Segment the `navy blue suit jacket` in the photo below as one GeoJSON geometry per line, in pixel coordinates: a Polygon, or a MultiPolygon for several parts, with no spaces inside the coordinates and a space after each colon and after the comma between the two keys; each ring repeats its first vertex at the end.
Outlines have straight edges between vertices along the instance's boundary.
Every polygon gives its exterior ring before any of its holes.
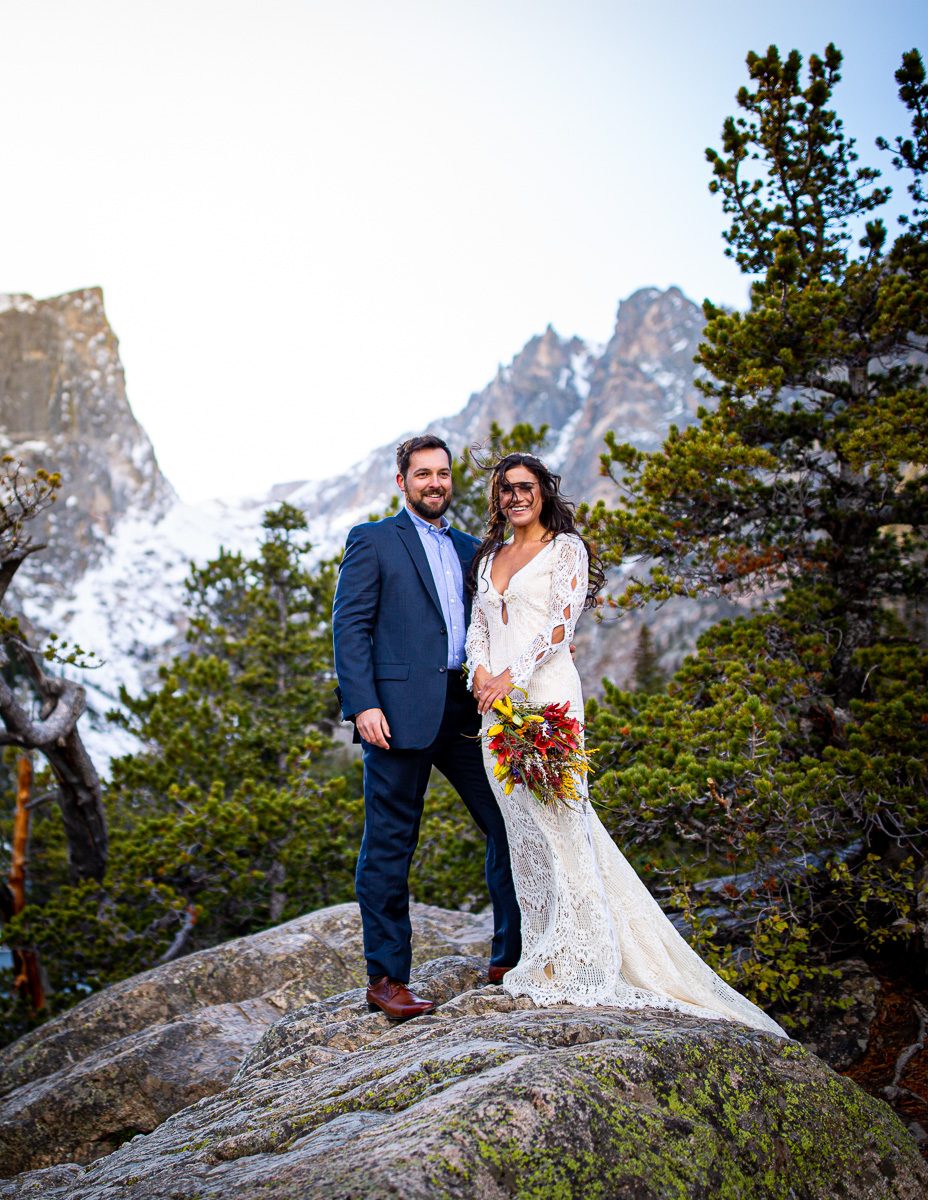
{"type": "MultiPolygon", "coordinates": [[[[333,611],[334,654],[343,716],[347,721],[368,708],[382,708],[391,732],[390,747],[401,749],[424,749],[436,739],[443,715],[447,688],[448,634],[429,564],[416,527],[404,506],[397,516],[356,526],[349,532],[337,586],[333,611]]],[[[450,533],[466,580],[478,539],[452,527],[450,533]]],[[[465,623],[470,624],[471,598],[465,589],[465,623]]]]}

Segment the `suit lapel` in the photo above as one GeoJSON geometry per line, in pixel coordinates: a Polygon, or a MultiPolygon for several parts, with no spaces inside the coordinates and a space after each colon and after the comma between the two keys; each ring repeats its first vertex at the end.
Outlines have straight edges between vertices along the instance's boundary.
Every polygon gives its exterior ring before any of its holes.
{"type": "Polygon", "coordinates": [[[472,598],[467,585],[468,576],[475,552],[477,548],[472,539],[455,528],[451,526],[450,535],[461,564],[463,584],[463,597],[465,612],[465,626],[469,626],[471,618],[472,598]]]}
{"type": "Polygon", "coordinates": [[[453,526],[448,530],[461,564],[465,578],[468,571],[476,549],[472,539],[461,531],[453,526]]]}
{"type": "Polygon", "coordinates": [[[395,520],[396,527],[400,540],[410,555],[426,590],[437,609],[441,614],[441,606],[429,563],[417,529],[405,509],[398,514],[395,520]]]}

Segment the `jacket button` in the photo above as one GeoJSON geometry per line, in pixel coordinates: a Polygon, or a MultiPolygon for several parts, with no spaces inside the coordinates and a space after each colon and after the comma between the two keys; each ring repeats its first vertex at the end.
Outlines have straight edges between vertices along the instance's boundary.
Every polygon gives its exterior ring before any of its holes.
{"type": "Polygon", "coordinates": [[[441,635],[445,635],[448,631],[444,628],[440,628],[440,633],[441,635]]]}
{"type": "Polygon", "coordinates": [[[443,666],[439,668],[439,672],[441,673],[445,673],[446,672],[446,668],[447,667],[443,666]]]}

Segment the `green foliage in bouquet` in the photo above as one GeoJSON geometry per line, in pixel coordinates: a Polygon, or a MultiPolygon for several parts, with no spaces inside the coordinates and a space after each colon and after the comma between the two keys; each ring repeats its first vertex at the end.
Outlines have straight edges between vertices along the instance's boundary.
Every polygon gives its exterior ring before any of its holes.
{"type": "Polygon", "coordinates": [[[737,94],[742,116],[725,121],[722,152],[708,151],[715,191],[729,216],[728,251],[752,279],[750,310],[732,313],[706,302],[706,338],[696,360],[707,372],[698,385],[715,407],[684,431],[673,428],[661,451],[645,454],[610,437],[602,468],[620,488],[620,507],[587,510],[588,529],[606,563],[636,558],[649,569],[612,602],[625,611],[682,595],[741,595],[757,602],[771,589],[782,597],[774,607],[710,631],[662,696],[608,690],[603,706],[591,705],[589,733],[604,769],[593,791],[615,836],[630,844],[637,862],[680,910],[703,954],[757,1001],[799,1021],[808,995],[841,957],[909,951],[913,969],[923,952],[911,917],[923,881],[928,815],[926,783],[928,662],[923,647],[928,515],[928,399],[922,358],[928,333],[928,252],[924,177],[928,164],[928,88],[920,55],[907,52],[895,77],[912,118],[912,139],[897,141],[895,164],[909,171],[912,205],[893,240],[875,214],[890,194],[871,167],[863,167],[830,104],[842,57],[833,46],[810,58],[805,80],[799,54],[747,55],[751,85],[737,94]]]}

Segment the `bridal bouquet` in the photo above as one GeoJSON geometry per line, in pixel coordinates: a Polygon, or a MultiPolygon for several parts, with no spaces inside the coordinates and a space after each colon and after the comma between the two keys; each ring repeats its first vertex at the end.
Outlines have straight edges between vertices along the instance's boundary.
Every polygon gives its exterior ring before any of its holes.
{"type": "Polygon", "coordinates": [[[539,706],[521,702],[514,704],[508,696],[494,701],[493,707],[500,719],[485,731],[489,747],[497,756],[493,774],[509,795],[517,784],[524,786],[540,804],[553,807],[561,803],[569,807],[580,804],[583,798],[577,784],[591,769],[590,753],[584,749],[581,738],[582,728],[577,720],[567,716],[569,704],[539,706]]]}

